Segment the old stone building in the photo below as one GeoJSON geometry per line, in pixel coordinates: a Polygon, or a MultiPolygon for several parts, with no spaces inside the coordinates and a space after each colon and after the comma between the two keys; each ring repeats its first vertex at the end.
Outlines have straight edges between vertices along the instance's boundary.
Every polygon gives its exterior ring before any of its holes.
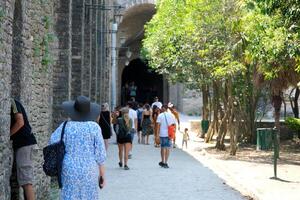
{"type": "Polygon", "coordinates": [[[129,75],[141,67],[145,69],[140,76],[148,76],[147,81],[141,79],[137,80],[138,87],[146,87],[150,82],[154,84],[158,96],[166,102],[170,99],[177,105],[181,106],[180,96],[181,86],[169,86],[165,78],[148,70],[146,64],[140,60],[140,53],[141,44],[144,34],[144,24],[149,21],[155,12],[155,2],[151,0],[131,0],[127,1],[121,0],[117,2],[100,0],[0,0],[0,120],[0,199],[6,200],[11,199],[22,199],[15,178],[15,173],[12,169],[13,163],[13,153],[10,140],[10,98],[20,99],[26,109],[35,135],[38,141],[38,145],[34,152],[34,161],[35,171],[34,183],[37,199],[49,199],[49,189],[50,179],[42,172],[42,150],[47,143],[50,135],[53,130],[64,118],[60,105],[63,101],[71,99],[79,95],[85,95],[99,103],[108,102],[113,106],[121,103],[121,93],[122,87],[128,81],[133,81],[129,75]]]}

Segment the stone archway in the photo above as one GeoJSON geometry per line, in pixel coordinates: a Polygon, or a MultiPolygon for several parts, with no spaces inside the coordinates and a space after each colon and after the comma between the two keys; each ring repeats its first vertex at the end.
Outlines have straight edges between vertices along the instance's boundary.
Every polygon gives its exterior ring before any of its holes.
{"type": "MultiPolygon", "coordinates": [[[[122,99],[121,95],[122,87],[125,84],[122,76],[124,69],[128,66],[134,65],[136,61],[140,60],[140,53],[142,46],[142,41],[144,37],[144,27],[147,22],[151,20],[156,11],[155,6],[155,1],[137,1],[133,2],[129,1],[125,6],[126,9],[123,15],[121,23],[120,21],[117,35],[117,39],[118,55],[117,83],[117,103],[120,104],[122,99]]],[[[162,100],[167,101],[168,97],[168,86],[167,81],[161,78],[161,89],[158,93],[162,100]]]]}
{"type": "Polygon", "coordinates": [[[130,85],[133,81],[136,86],[137,86],[137,92],[136,100],[137,102],[146,103],[151,103],[154,97],[158,95],[159,99],[163,99],[163,90],[160,88],[163,88],[163,76],[156,73],[151,70],[150,69],[147,64],[140,59],[139,58],[131,61],[128,66],[125,67],[122,73],[121,102],[123,106],[129,98],[127,93],[126,90],[128,91],[126,88],[126,84],[130,86],[130,85]]]}

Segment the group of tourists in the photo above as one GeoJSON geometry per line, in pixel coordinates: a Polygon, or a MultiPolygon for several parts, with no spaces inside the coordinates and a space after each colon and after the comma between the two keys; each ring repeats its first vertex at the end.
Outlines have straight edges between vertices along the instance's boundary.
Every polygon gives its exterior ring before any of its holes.
{"type": "MultiPolygon", "coordinates": [[[[149,136],[154,134],[154,147],[161,147],[161,159],[158,165],[164,168],[169,168],[168,161],[171,146],[175,147],[175,136],[171,141],[168,132],[168,127],[176,125],[176,130],[180,130],[180,124],[179,115],[175,108],[171,103],[164,105],[156,97],[152,105],[148,104],[138,104],[133,101],[129,101],[125,107],[117,107],[114,111],[110,112],[109,106],[106,102],[100,106],[91,102],[86,96],[79,96],[73,101],[66,101],[62,103],[62,107],[69,119],[58,126],[58,127],[52,134],[49,141],[49,145],[57,144],[61,139],[64,143],[65,151],[62,162],[62,168],[58,175],[61,187],[61,199],[66,200],[70,200],[99,199],[99,189],[105,186],[105,178],[104,163],[106,159],[106,152],[108,148],[108,141],[115,131],[118,148],[119,166],[129,171],[128,159],[132,158],[133,141],[136,133],[139,144],[150,145],[149,136]]],[[[15,153],[17,167],[18,183],[24,190],[24,199],[30,200],[34,200],[33,178],[32,147],[37,143],[30,126],[24,108],[20,102],[12,99],[11,114],[11,136],[15,153]]]]}

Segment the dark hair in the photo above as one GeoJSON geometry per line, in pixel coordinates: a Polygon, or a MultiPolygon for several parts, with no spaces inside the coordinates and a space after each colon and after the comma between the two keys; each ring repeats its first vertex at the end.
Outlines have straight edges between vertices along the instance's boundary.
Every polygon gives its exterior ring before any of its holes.
{"type": "Polygon", "coordinates": [[[188,131],[188,128],[185,128],[184,131],[188,131]]]}
{"type": "Polygon", "coordinates": [[[145,104],[145,108],[147,109],[148,112],[150,109],[150,105],[149,104],[145,104]]]}
{"type": "Polygon", "coordinates": [[[164,108],[166,111],[168,109],[168,105],[165,104],[161,107],[164,108]]]}
{"type": "Polygon", "coordinates": [[[127,103],[128,107],[133,108],[133,102],[132,101],[128,101],[127,103]]]}

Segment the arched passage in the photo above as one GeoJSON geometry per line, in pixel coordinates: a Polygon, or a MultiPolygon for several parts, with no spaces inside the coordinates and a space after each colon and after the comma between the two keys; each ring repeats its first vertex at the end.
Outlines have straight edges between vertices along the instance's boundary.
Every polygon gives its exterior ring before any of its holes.
{"type": "Polygon", "coordinates": [[[117,93],[117,104],[123,104],[127,100],[123,92],[126,81],[129,84],[134,79],[138,87],[137,101],[145,102],[146,101],[152,102],[153,96],[158,96],[162,101],[167,102],[168,100],[168,85],[167,81],[163,81],[163,76],[159,76],[158,74],[151,72],[146,63],[142,63],[140,53],[142,46],[142,41],[144,37],[144,27],[147,22],[151,20],[156,11],[154,2],[143,1],[127,8],[123,14],[123,18],[119,24],[117,35],[118,58],[117,83],[118,92],[117,93]]]}
{"type": "Polygon", "coordinates": [[[127,100],[129,100],[128,90],[126,86],[132,84],[134,81],[134,83],[137,87],[137,92],[136,101],[144,103],[149,102],[147,103],[151,103],[154,97],[158,95],[159,99],[163,99],[163,76],[158,74],[149,68],[147,64],[140,59],[139,58],[131,61],[128,66],[125,67],[122,73],[121,101],[123,105],[127,100]]]}

